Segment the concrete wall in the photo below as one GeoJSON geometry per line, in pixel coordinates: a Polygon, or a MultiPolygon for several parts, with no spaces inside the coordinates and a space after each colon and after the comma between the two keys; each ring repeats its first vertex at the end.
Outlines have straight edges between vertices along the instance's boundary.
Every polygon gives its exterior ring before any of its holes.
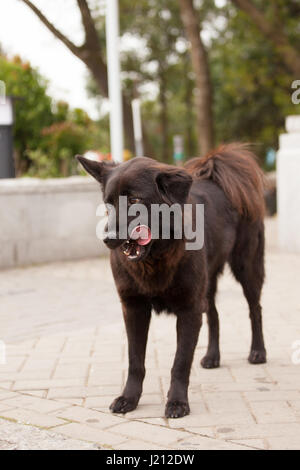
{"type": "Polygon", "coordinates": [[[300,252],[300,116],[289,116],[286,121],[287,134],[281,134],[279,142],[279,150],[277,156],[277,197],[278,219],[278,227],[279,243],[282,248],[288,251],[295,252],[300,252]]]}
{"type": "Polygon", "coordinates": [[[10,180],[0,180],[0,268],[4,268],[60,260],[76,259],[107,254],[107,250],[102,242],[96,238],[96,225],[100,218],[96,216],[96,209],[102,198],[99,184],[88,177],[70,177],[72,178],[42,180],[29,178],[10,180]]]}

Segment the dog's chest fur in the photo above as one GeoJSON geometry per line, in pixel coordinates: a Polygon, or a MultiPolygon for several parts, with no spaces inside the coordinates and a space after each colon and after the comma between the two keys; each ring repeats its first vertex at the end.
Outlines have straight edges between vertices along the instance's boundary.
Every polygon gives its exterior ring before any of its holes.
{"type": "Polygon", "coordinates": [[[206,293],[206,271],[204,263],[196,262],[195,258],[199,258],[199,253],[195,256],[189,255],[178,247],[174,246],[165,255],[155,259],[149,257],[143,262],[133,263],[118,257],[112,259],[112,267],[117,288],[121,298],[140,296],[145,297],[151,304],[154,310],[158,313],[163,311],[171,313],[192,307],[196,304],[201,308],[200,304],[206,293]]]}
{"type": "Polygon", "coordinates": [[[164,254],[160,257],[155,259],[148,257],[144,262],[134,263],[127,262],[125,268],[128,272],[129,276],[133,278],[141,294],[149,296],[154,296],[166,291],[172,284],[173,280],[178,268],[178,266],[183,255],[182,251],[174,247],[173,249],[164,254]]]}

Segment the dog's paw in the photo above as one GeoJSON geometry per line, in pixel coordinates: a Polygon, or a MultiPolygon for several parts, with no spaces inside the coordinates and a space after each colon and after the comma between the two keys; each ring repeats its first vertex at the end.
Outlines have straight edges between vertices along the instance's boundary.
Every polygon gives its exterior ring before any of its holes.
{"type": "Polygon", "coordinates": [[[176,401],[170,401],[166,403],[165,413],[165,417],[168,418],[180,418],[185,416],[189,414],[190,410],[188,402],[176,401]]]}
{"type": "Polygon", "coordinates": [[[262,364],[267,362],[266,353],[266,351],[264,350],[251,350],[251,351],[248,358],[249,363],[254,364],[262,364]]]}
{"type": "Polygon", "coordinates": [[[118,396],[112,403],[109,408],[113,413],[120,413],[124,414],[128,412],[132,411],[137,407],[138,401],[137,399],[133,398],[127,398],[123,396],[118,396]]]}
{"type": "Polygon", "coordinates": [[[217,357],[207,355],[203,357],[201,361],[201,366],[206,369],[218,368],[220,365],[220,359],[221,358],[217,357]]]}

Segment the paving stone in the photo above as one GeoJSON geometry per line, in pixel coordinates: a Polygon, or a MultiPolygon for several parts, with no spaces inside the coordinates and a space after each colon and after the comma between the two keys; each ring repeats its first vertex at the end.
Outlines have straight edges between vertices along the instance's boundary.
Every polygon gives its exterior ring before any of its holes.
{"type": "Polygon", "coordinates": [[[60,433],[72,438],[97,443],[104,448],[113,448],[117,445],[122,444],[126,439],[126,437],[97,429],[97,428],[77,423],[71,423],[63,426],[59,426],[57,429],[60,433]]]}
{"type": "Polygon", "coordinates": [[[161,418],[164,414],[164,407],[161,403],[160,405],[139,405],[136,410],[126,414],[126,418],[127,417],[131,419],[148,418],[161,418]]]}
{"type": "Polygon", "coordinates": [[[0,364],[0,373],[3,374],[9,373],[11,372],[15,372],[19,371],[19,370],[22,365],[24,361],[24,359],[21,355],[21,357],[14,357],[12,356],[7,352],[6,364],[0,364]]]}
{"type": "Polygon", "coordinates": [[[300,401],[300,393],[297,391],[285,391],[279,390],[273,391],[275,390],[271,391],[265,391],[249,392],[245,392],[244,395],[247,400],[251,402],[256,401],[294,401],[294,402],[298,400],[300,401]]]}
{"type": "Polygon", "coordinates": [[[45,359],[37,358],[30,356],[26,361],[22,368],[22,372],[26,372],[31,371],[35,372],[40,371],[45,371],[45,370],[50,373],[53,371],[56,362],[55,357],[51,359],[45,359]]]}
{"type": "Polygon", "coordinates": [[[85,381],[86,380],[74,378],[72,379],[64,379],[42,380],[29,380],[19,381],[15,382],[14,387],[13,385],[13,390],[18,391],[28,390],[35,389],[39,390],[44,389],[57,388],[74,387],[84,385],[85,381]]]}
{"type": "MultiPolygon", "coordinates": [[[[156,417],[158,418],[136,418],[137,421],[139,421],[150,424],[167,427],[169,428],[168,422],[166,418],[160,417],[156,417]]],[[[127,417],[127,419],[130,420],[130,416],[128,412],[127,417]]]]}
{"type": "Polygon", "coordinates": [[[13,407],[8,405],[3,402],[0,402],[0,414],[1,416],[2,412],[5,412],[13,409],[13,407]]]}
{"type": "MultiPolygon", "coordinates": [[[[170,382],[170,374],[176,347],[176,318],[171,316],[152,316],[146,359],[147,372],[144,384],[144,391],[137,409],[124,417],[110,414],[108,408],[113,399],[120,394],[127,375],[127,344],[119,301],[113,284],[108,261],[104,259],[52,264],[0,272],[0,285],[7,290],[14,288],[16,284],[32,290],[32,294],[19,295],[12,300],[10,296],[1,296],[1,334],[7,345],[8,364],[0,367],[0,414],[7,414],[6,426],[15,426],[17,435],[26,437],[14,440],[6,434],[0,418],[0,448],[38,448],[36,432],[43,434],[41,427],[53,427],[54,437],[41,437],[41,448],[67,448],[96,448],[103,446],[118,449],[201,449],[232,449],[299,448],[300,424],[300,367],[292,363],[292,343],[300,338],[298,286],[298,274],[300,270],[300,255],[284,253],[278,250],[274,242],[266,256],[267,278],[262,297],[265,336],[268,352],[268,364],[252,366],[247,361],[251,337],[247,306],[240,286],[234,281],[227,268],[219,283],[218,308],[222,313],[221,324],[221,367],[212,371],[200,368],[200,360],[206,352],[208,333],[206,317],[199,339],[192,368],[189,392],[191,414],[183,419],[164,419],[164,409],[170,382]],[[8,421],[15,420],[39,427],[35,429],[8,421]],[[15,316],[16,308],[19,313],[17,322],[15,316]],[[61,428],[60,438],[55,437],[61,428]],[[61,300],[57,310],[57,298],[61,300]]],[[[273,237],[276,219],[266,221],[267,241],[273,237]]]]}
{"type": "Polygon", "coordinates": [[[49,388],[48,398],[56,399],[57,398],[82,398],[103,396],[112,395],[115,397],[120,394],[120,386],[115,386],[109,385],[111,386],[77,387],[69,387],[67,384],[65,387],[53,388],[49,388]]]}
{"type": "Polygon", "coordinates": [[[199,436],[189,436],[189,437],[181,441],[177,444],[176,448],[179,450],[247,450],[247,448],[243,446],[233,443],[229,442],[225,442],[217,439],[212,439],[199,436]]]}
{"type": "Polygon", "coordinates": [[[79,398],[66,398],[62,399],[56,399],[56,401],[62,402],[62,403],[74,405],[83,406],[84,400],[85,399],[79,398]]]}
{"type": "Polygon", "coordinates": [[[27,424],[37,426],[44,428],[49,428],[60,425],[65,423],[65,421],[59,419],[53,416],[23,409],[15,409],[8,411],[1,413],[1,417],[4,418],[15,421],[19,423],[27,424]]]}
{"type": "Polygon", "coordinates": [[[274,437],[268,438],[269,448],[272,450],[298,450],[299,452],[300,446],[300,437],[299,435],[289,436],[284,436],[284,435],[280,437],[274,437]]]}
{"type": "Polygon", "coordinates": [[[130,421],[132,422],[120,424],[109,429],[111,432],[121,434],[130,437],[134,439],[139,439],[143,435],[143,440],[157,444],[162,445],[168,445],[174,443],[180,439],[188,437],[187,433],[166,428],[162,428],[148,424],[136,421],[130,421]]]}
{"type": "Polygon", "coordinates": [[[7,399],[8,398],[12,398],[18,395],[14,392],[4,390],[0,390],[0,401],[3,400],[7,399]]]}
{"type": "Polygon", "coordinates": [[[289,402],[288,402],[290,406],[295,413],[297,417],[300,417],[300,400],[289,400],[289,402]]]}
{"type": "Polygon", "coordinates": [[[166,446],[164,447],[157,444],[152,444],[144,442],[145,441],[131,440],[129,439],[123,443],[115,446],[113,447],[117,450],[164,450],[173,449],[171,448],[166,446]]]}
{"type": "Polygon", "coordinates": [[[35,346],[35,351],[43,351],[60,352],[64,346],[65,342],[66,341],[64,336],[49,336],[51,337],[46,337],[40,338],[35,346]]]}
{"type": "Polygon", "coordinates": [[[65,419],[71,421],[75,421],[95,427],[102,429],[104,429],[114,425],[124,423],[124,419],[110,413],[105,413],[94,410],[89,410],[89,409],[77,406],[73,406],[54,413],[58,418],[65,419]]]}
{"type": "Polygon", "coordinates": [[[33,371],[17,372],[9,373],[5,374],[5,376],[0,377],[0,386],[3,380],[4,381],[8,379],[14,382],[18,382],[36,381],[40,381],[41,379],[48,380],[50,379],[52,371],[45,370],[41,371],[37,370],[36,371],[32,370],[33,371]]]}
{"type": "Polygon", "coordinates": [[[81,440],[72,439],[53,431],[47,431],[26,425],[19,424],[0,419],[0,450],[100,450],[97,445],[88,443],[81,440]]]}
{"type": "Polygon", "coordinates": [[[236,440],[232,440],[231,442],[235,444],[239,444],[243,446],[255,449],[263,450],[267,450],[269,447],[268,443],[265,440],[261,439],[238,439],[236,440]]]}
{"type": "Polygon", "coordinates": [[[53,377],[55,379],[64,379],[83,378],[87,378],[89,365],[87,364],[80,364],[72,363],[74,364],[62,365],[58,365],[55,370],[53,377]]]}
{"type": "Polygon", "coordinates": [[[14,382],[6,381],[5,382],[1,382],[1,384],[0,384],[2,389],[11,390],[13,383],[14,382]]]}
{"type": "Polygon", "coordinates": [[[115,393],[114,395],[89,397],[85,399],[85,407],[90,408],[100,408],[106,410],[108,410],[109,407],[112,402],[116,397],[115,393]]]}
{"type": "Polygon", "coordinates": [[[41,398],[46,398],[47,393],[46,390],[27,390],[23,393],[25,394],[38,397],[41,398]]]}
{"type": "Polygon", "coordinates": [[[271,402],[265,401],[256,402],[250,403],[252,409],[256,419],[258,423],[289,423],[297,421],[295,414],[285,401],[281,401],[271,402]]]}
{"type": "Polygon", "coordinates": [[[193,413],[180,419],[169,419],[169,426],[174,429],[179,428],[184,428],[215,426],[225,426],[238,425],[247,423],[250,425],[255,423],[255,422],[251,414],[248,410],[242,412],[236,411],[231,411],[229,406],[227,410],[219,413],[212,412],[200,413],[193,413]]]}
{"type": "Polygon", "coordinates": [[[232,425],[222,426],[216,427],[216,432],[218,437],[230,440],[235,439],[269,438],[270,437],[283,437],[288,438],[289,436],[300,435],[300,423],[286,423],[282,424],[276,423],[271,423],[269,424],[241,425],[232,425]]]}
{"type": "Polygon", "coordinates": [[[19,395],[18,396],[4,400],[2,403],[4,403],[12,408],[20,408],[24,409],[31,410],[41,413],[49,413],[66,407],[66,405],[52,400],[43,399],[27,395],[19,395]]]}

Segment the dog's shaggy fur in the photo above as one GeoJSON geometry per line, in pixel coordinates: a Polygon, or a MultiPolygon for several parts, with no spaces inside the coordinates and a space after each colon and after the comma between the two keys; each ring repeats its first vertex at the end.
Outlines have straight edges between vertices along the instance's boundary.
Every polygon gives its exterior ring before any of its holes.
{"type": "Polygon", "coordinates": [[[111,266],[121,301],[128,339],[129,359],[128,379],[122,394],[111,404],[111,411],[119,413],[126,413],[136,408],[140,399],[145,371],[144,362],[151,311],[173,313],[177,318],[177,349],[171,376],[171,381],[165,413],[166,417],[181,417],[189,413],[188,388],[191,365],[202,321],[202,314],[206,311],[209,328],[209,342],[207,352],[201,362],[203,368],[214,368],[220,365],[219,338],[219,322],[215,302],[218,277],[227,261],[235,277],[240,282],[249,305],[252,334],[249,362],[253,364],[263,363],[267,360],[263,337],[260,298],[264,277],[264,223],[263,176],[252,153],[242,144],[231,144],[222,146],[205,157],[192,159],[182,168],[172,167],[147,158],[137,158],[119,165],[92,162],[82,157],[78,157],[83,166],[101,183],[105,202],[109,202],[117,207],[119,194],[137,197],[149,208],[153,203],[205,204],[205,241],[202,250],[186,251],[184,240],[177,240],[174,236],[169,240],[154,240],[147,246],[143,258],[131,263],[121,250],[124,240],[107,238],[106,243],[111,249],[111,266]]]}

